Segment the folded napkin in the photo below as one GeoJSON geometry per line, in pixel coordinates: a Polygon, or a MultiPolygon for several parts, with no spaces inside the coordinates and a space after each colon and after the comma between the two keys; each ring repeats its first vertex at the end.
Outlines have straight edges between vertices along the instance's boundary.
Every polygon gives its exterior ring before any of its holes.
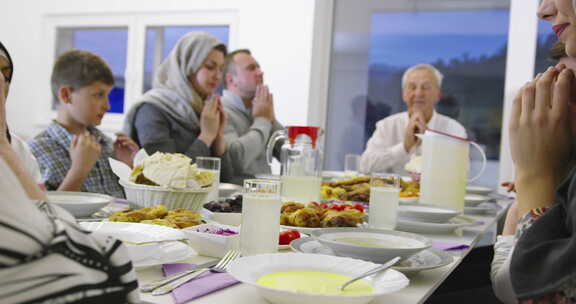
{"type": "MultiPolygon", "coordinates": [[[[208,272],[193,280],[188,282],[173,290],[172,293],[175,303],[176,304],[183,304],[194,299],[229,286],[239,283],[240,282],[227,273],[214,273],[208,272]]],[[[164,264],[162,268],[165,276],[192,268],[194,264],[177,263],[173,264],[164,264]]]]}
{"type": "Polygon", "coordinates": [[[433,241],[432,243],[432,247],[442,250],[447,251],[455,251],[464,250],[470,248],[470,246],[463,244],[454,243],[446,242],[433,241]]]}

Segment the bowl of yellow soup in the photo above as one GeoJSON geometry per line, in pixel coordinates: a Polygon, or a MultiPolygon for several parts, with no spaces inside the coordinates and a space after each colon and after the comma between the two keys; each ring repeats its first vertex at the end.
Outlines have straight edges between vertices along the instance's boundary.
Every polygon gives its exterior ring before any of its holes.
{"type": "Polygon", "coordinates": [[[378,263],[384,263],[397,256],[405,259],[431,246],[431,242],[428,238],[415,234],[390,230],[366,228],[356,228],[352,229],[346,228],[327,228],[317,230],[312,232],[311,236],[317,240],[322,244],[332,249],[336,255],[370,261],[378,263]]]}
{"type": "Polygon", "coordinates": [[[342,292],[338,289],[344,282],[377,266],[373,263],[355,259],[333,256],[297,253],[276,253],[243,257],[233,262],[229,269],[229,273],[238,280],[256,288],[265,299],[272,303],[279,304],[359,304],[368,303],[377,297],[400,290],[409,284],[409,280],[400,272],[390,269],[356,282],[342,292]]]}

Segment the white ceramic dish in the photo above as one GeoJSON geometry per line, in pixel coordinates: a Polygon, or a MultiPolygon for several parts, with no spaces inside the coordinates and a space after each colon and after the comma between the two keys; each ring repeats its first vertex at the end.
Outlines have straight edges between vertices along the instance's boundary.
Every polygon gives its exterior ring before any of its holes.
{"type": "Polygon", "coordinates": [[[471,206],[473,207],[478,205],[479,204],[487,201],[491,199],[487,196],[475,194],[466,194],[465,197],[465,205],[467,206],[471,206]]]}
{"type": "Polygon", "coordinates": [[[459,228],[476,225],[475,221],[466,217],[459,216],[452,218],[448,223],[431,223],[416,221],[409,219],[399,218],[396,226],[396,230],[415,233],[428,234],[448,234],[454,231],[459,228]]]}
{"type": "Polygon", "coordinates": [[[414,234],[389,230],[367,228],[353,229],[339,229],[327,228],[312,232],[311,236],[324,245],[331,248],[337,255],[384,263],[397,256],[403,258],[407,258],[431,246],[431,241],[424,237],[414,234]],[[376,245],[381,247],[367,245],[366,243],[376,245]]]}
{"type": "Polygon", "coordinates": [[[200,255],[214,257],[223,257],[228,250],[239,248],[239,234],[240,230],[239,227],[225,225],[217,223],[210,223],[208,224],[203,224],[186,228],[181,230],[187,237],[190,246],[200,255]],[[237,233],[234,235],[222,235],[206,232],[207,231],[216,231],[220,229],[226,229],[237,233]]]}
{"type": "Polygon", "coordinates": [[[476,194],[480,194],[485,195],[490,193],[494,191],[493,189],[487,187],[471,185],[468,185],[466,188],[466,192],[469,193],[476,194]]]}
{"type": "Polygon", "coordinates": [[[162,242],[138,245],[132,244],[125,244],[128,250],[128,254],[132,261],[134,266],[139,268],[177,262],[188,259],[197,254],[190,246],[182,242],[174,241],[162,242]]]}
{"type": "Polygon", "coordinates": [[[427,205],[400,205],[398,211],[398,216],[424,222],[443,223],[448,222],[452,218],[460,214],[461,212],[453,209],[427,205]]]}
{"type": "MultiPolygon", "coordinates": [[[[450,254],[432,247],[417,253],[393,266],[392,269],[400,271],[406,274],[412,275],[421,271],[438,268],[446,265],[452,262],[453,258],[450,254]]],[[[323,245],[312,237],[305,237],[293,241],[290,245],[291,249],[294,251],[302,253],[318,254],[331,255],[337,255],[333,250],[328,247],[323,245]]]]}
{"type": "Polygon", "coordinates": [[[267,254],[243,257],[233,262],[228,271],[234,278],[257,289],[262,296],[271,303],[282,304],[361,304],[368,303],[376,297],[397,291],[407,286],[409,281],[404,274],[392,269],[364,279],[374,288],[374,294],[344,296],[315,294],[302,292],[295,292],[265,287],[256,282],[261,276],[272,273],[281,271],[300,270],[336,273],[353,277],[363,273],[377,266],[376,264],[370,262],[348,258],[324,255],[295,253],[280,253],[278,254],[267,254]]]}
{"type": "Polygon", "coordinates": [[[86,230],[112,236],[125,242],[134,243],[132,244],[141,243],[157,242],[183,240],[187,239],[186,235],[181,230],[159,225],[153,225],[136,223],[116,222],[111,222],[106,221],[102,222],[80,222],[79,225],[86,230]]]}
{"type": "Polygon", "coordinates": [[[79,192],[49,191],[47,194],[48,202],[62,207],[76,217],[88,217],[112,202],[113,198],[107,195],[93,193],[79,192]]]}

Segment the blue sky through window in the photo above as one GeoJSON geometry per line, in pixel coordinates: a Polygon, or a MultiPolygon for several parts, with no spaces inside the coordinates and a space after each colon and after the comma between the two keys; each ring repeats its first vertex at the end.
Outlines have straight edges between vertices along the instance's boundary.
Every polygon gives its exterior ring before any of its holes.
{"type": "Polygon", "coordinates": [[[116,28],[107,28],[105,29],[90,29],[74,30],[74,37],[73,46],[76,48],[90,51],[99,55],[108,63],[114,75],[115,81],[115,85],[109,96],[111,109],[107,112],[116,113],[124,113],[124,88],[125,86],[124,75],[126,67],[128,32],[126,29],[116,28]]]}
{"type": "Polygon", "coordinates": [[[445,60],[466,54],[471,58],[494,55],[506,44],[508,31],[509,10],[479,10],[478,11],[428,12],[407,12],[379,13],[373,14],[371,32],[370,64],[385,64],[400,67],[410,66],[416,62],[433,62],[439,59],[445,60]]]}

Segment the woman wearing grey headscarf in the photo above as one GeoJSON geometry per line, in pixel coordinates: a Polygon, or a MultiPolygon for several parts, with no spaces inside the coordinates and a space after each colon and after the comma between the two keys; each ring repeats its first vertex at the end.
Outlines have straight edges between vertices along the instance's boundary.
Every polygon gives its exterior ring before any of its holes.
{"type": "Polygon", "coordinates": [[[223,76],[223,67],[226,48],[224,44],[206,33],[193,32],[181,37],[168,56],[159,67],[154,79],[153,88],[144,94],[141,98],[127,113],[124,128],[125,132],[150,154],[157,151],[173,153],[182,153],[194,159],[198,156],[213,156],[222,158],[222,179],[226,180],[227,159],[223,133],[226,125],[226,117],[219,97],[213,93],[220,84],[223,76]]]}

